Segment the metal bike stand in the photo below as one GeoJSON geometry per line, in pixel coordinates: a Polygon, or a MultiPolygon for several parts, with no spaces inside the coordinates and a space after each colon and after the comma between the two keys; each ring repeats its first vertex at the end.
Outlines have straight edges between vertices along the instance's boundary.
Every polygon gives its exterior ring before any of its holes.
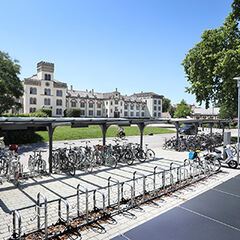
{"type": "Polygon", "coordinates": [[[120,182],[116,179],[114,179],[110,176],[108,179],[108,207],[110,207],[111,203],[111,193],[110,189],[111,187],[110,182],[113,181],[117,184],[118,198],[118,204],[117,202],[118,206],[118,210],[120,210],[120,182]]]}
{"type": "MultiPolygon", "coordinates": [[[[77,186],[77,216],[80,217],[80,189],[81,185],[79,183],[77,186]]],[[[89,217],[88,208],[88,188],[82,187],[85,189],[86,201],[85,203],[86,205],[85,209],[86,213],[86,221],[88,222],[89,217]]]]}
{"type": "MultiPolygon", "coordinates": [[[[12,213],[13,217],[13,221],[12,236],[11,235],[10,240],[16,239],[20,239],[21,237],[21,216],[17,210],[14,210],[12,213]],[[18,224],[18,226],[16,226],[16,221],[18,224]]],[[[10,228],[9,229],[10,231],[10,228]]]]}
{"type": "Polygon", "coordinates": [[[69,206],[68,201],[62,198],[61,197],[58,201],[58,215],[59,219],[61,222],[65,222],[67,225],[68,227],[69,225],[69,206]],[[66,218],[65,220],[62,216],[62,206],[61,202],[62,203],[65,205],[66,211],[66,218]]]}

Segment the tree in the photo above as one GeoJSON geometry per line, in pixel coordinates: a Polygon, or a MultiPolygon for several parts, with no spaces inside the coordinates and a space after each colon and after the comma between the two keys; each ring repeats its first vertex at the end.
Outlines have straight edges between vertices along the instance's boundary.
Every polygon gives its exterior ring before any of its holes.
{"type": "Polygon", "coordinates": [[[174,114],[174,117],[177,118],[186,118],[186,117],[191,115],[191,110],[190,108],[183,99],[178,105],[174,114]]]}
{"type": "Polygon", "coordinates": [[[237,109],[233,109],[232,106],[228,106],[227,104],[222,104],[220,108],[219,117],[221,119],[233,119],[236,115],[237,117],[237,109]]]}
{"type": "Polygon", "coordinates": [[[240,18],[240,1],[238,0],[234,0],[232,6],[234,16],[239,22],[240,18]]]}
{"type": "Polygon", "coordinates": [[[171,117],[175,117],[174,116],[175,111],[172,105],[171,104],[167,111],[167,113],[168,111],[171,116],[171,117]]]}
{"type": "Polygon", "coordinates": [[[233,78],[240,75],[240,33],[238,27],[238,23],[233,13],[230,13],[223,24],[217,29],[213,29],[204,31],[201,37],[202,40],[191,49],[190,49],[183,62],[184,69],[186,74],[187,80],[191,86],[186,88],[186,92],[193,94],[195,94],[197,102],[201,104],[204,101],[207,109],[211,101],[218,105],[222,106],[223,104],[234,110],[237,109],[237,86],[236,82],[233,78]]]}
{"type": "Polygon", "coordinates": [[[167,98],[163,98],[162,103],[162,112],[167,112],[169,108],[171,105],[171,100],[167,98]]]}
{"type": "Polygon", "coordinates": [[[20,98],[23,94],[23,86],[19,78],[18,79],[18,74],[20,74],[20,65],[16,64],[19,62],[16,60],[12,60],[8,54],[0,51],[0,114],[14,107],[18,109],[22,106],[21,103],[16,102],[16,99],[20,98]]]}

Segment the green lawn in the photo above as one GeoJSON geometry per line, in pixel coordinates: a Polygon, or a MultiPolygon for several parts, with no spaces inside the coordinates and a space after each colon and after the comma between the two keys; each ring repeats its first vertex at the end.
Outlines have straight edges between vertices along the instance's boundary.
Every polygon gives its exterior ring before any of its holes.
{"type": "MultiPolygon", "coordinates": [[[[91,126],[84,128],[73,128],[66,126],[64,127],[57,127],[54,132],[53,136],[53,140],[55,141],[62,140],[73,140],[77,139],[96,138],[101,138],[102,136],[102,132],[100,127],[98,126],[91,126]]],[[[170,133],[174,133],[175,131],[157,127],[146,127],[144,130],[144,135],[147,135],[148,133],[159,134],[170,133]]],[[[131,136],[140,135],[139,127],[135,126],[131,126],[133,127],[123,127],[124,130],[126,134],[126,136],[131,136]]],[[[108,128],[107,133],[107,137],[115,137],[118,131],[119,127],[115,126],[112,126],[108,128]]],[[[42,138],[42,142],[48,142],[48,132],[46,131],[39,131],[35,133],[37,134],[42,138]]]]}

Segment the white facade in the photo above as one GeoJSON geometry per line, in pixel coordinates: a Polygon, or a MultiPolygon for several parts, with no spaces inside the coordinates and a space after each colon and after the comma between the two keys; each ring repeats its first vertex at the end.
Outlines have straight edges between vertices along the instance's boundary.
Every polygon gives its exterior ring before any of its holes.
{"type": "Polygon", "coordinates": [[[44,62],[40,62],[37,66],[37,74],[29,78],[24,79],[24,88],[23,105],[23,109],[24,113],[30,113],[35,111],[41,108],[52,108],[52,116],[58,117],[64,116],[64,111],[66,108],[66,100],[67,84],[59,82],[54,79],[54,64],[44,62]]]}
{"type": "Polygon", "coordinates": [[[162,100],[163,96],[150,92],[143,92],[131,95],[132,96],[121,95],[117,88],[114,92],[104,93],[96,93],[93,89],[89,91],[88,90],[84,91],[72,90],[72,85],[70,90],[66,89],[68,84],[54,80],[54,63],[40,62],[37,65],[37,74],[29,78],[25,78],[23,82],[24,86],[23,107],[23,113],[29,113],[34,112],[41,108],[52,108],[52,116],[56,117],[60,117],[64,116],[64,109],[72,107],[76,107],[82,109],[82,117],[131,117],[139,118],[154,117],[161,117],[162,111],[162,100]]]}

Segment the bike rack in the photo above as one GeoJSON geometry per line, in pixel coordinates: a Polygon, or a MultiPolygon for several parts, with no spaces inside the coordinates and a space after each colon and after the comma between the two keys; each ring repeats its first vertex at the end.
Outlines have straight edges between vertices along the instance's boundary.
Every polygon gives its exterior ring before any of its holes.
{"type": "Polygon", "coordinates": [[[93,198],[94,206],[94,210],[95,210],[99,209],[96,207],[96,193],[97,193],[101,194],[102,198],[102,204],[103,202],[102,209],[104,214],[106,209],[105,206],[105,197],[104,193],[103,193],[99,190],[94,190],[93,193],[93,198]]]}
{"type": "Polygon", "coordinates": [[[67,224],[68,227],[69,223],[69,206],[68,201],[62,198],[61,197],[58,201],[58,211],[59,221],[64,222],[67,224]],[[66,219],[62,218],[62,206],[61,202],[62,203],[65,205],[66,211],[66,219]]]}
{"type": "Polygon", "coordinates": [[[132,187],[128,182],[124,182],[122,183],[121,184],[121,196],[122,202],[124,200],[123,195],[123,188],[124,184],[129,186],[131,191],[131,199],[130,203],[131,203],[129,207],[130,209],[133,205],[133,201],[134,195],[133,185],[132,187]]]}
{"type": "MultiPolygon", "coordinates": [[[[21,237],[21,217],[20,213],[16,210],[15,209],[12,213],[13,217],[13,222],[12,235],[10,239],[20,239],[21,237]],[[18,223],[18,227],[16,226],[16,222],[18,223]]],[[[10,228],[9,229],[10,231],[10,228]]]]}
{"type": "Polygon", "coordinates": [[[110,200],[110,193],[111,195],[110,191],[111,185],[110,186],[111,179],[113,179],[112,182],[113,180],[116,184],[117,182],[118,200],[118,204],[117,202],[118,206],[118,210],[120,210],[120,182],[116,179],[114,179],[110,176],[108,179],[108,206],[109,208],[111,204],[110,202],[111,198],[110,200]]]}
{"type": "MultiPolygon", "coordinates": [[[[81,185],[79,183],[77,186],[77,215],[79,218],[80,214],[80,189],[81,185]]],[[[85,208],[86,214],[86,221],[88,222],[89,217],[88,208],[88,188],[85,188],[84,186],[86,198],[86,204],[85,202],[86,206],[85,208]]]]}
{"type": "Polygon", "coordinates": [[[48,239],[48,232],[47,227],[48,229],[48,225],[47,216],[48,218],[47,209],[47,199],[44,194],[43,194],[39,192],[37,195],[37,199],[35,207],[36,215],[32,220],[34,220],[37,216],[37,228],[40,229],[41,227],[41,218],[44,218],[44,225],[45,239],[48,239]],[[44,209],[44,215],[41,215],[41,209],[44,209]],[[44,199],[43,200],[43,203],[41,203],[40,198],[44,199]],[[43,208],[42,205],[42,204],[44,204],[43,208]]]}
{"type": "Polygon", "coordinates": [[[133,174],[133,193],[134,195],[133,195],[135,199],[135,189],[136,185],[135,186],[136,182],[136,174],[141,175],[143,179],[143,199],[145,199],[146,185],[145,187],[146,177],[144,174],[140,173],[139,173],[136,171],[134,171],[133,174]]]}

